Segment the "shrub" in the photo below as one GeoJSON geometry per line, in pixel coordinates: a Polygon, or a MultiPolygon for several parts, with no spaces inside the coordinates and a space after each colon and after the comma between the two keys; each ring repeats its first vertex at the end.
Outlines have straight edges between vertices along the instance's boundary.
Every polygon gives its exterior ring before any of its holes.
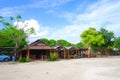
{"type": "Polygon", "coordinates": [[[50,53],[50,57],[48,57],[48,61],[56,61],[58,56],[58,53],[54,52],[56,53],[50,53]]]}
{"type": "Polygon", "coordinates": [[[26,62],[28,62],[32,61],[28,58],[21,58],[20,57],[19,62],[24,62],[22,63],[26,62]]]}

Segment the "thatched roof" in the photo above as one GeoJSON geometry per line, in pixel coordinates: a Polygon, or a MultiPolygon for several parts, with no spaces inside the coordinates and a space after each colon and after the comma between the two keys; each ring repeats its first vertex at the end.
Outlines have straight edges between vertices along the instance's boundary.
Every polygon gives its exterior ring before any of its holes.
{"type": "Polygon", "coordinates": [[[49,46],[42,41],[40,40],[36,40],[36,41],[30,44],[23,49],[33,49],[44,50],[51,49],[53,48],[49,46]]]}

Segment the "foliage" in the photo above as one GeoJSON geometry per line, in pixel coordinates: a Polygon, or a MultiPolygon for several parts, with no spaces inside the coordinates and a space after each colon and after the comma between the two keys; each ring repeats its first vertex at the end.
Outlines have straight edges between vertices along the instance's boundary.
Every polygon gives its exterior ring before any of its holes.
{"type": "Polygon", "coordinates": [[[11,47],[11,46],[15,46],[17,44],[18,47],[20,48],[20,46],[23,46],[27,44],[26,38],[27,38],[27,36],[26,33],[24,32],[24,30],[21,29],[19,30],[16,27],[8,27],[7,29],[3,29],[0,31],[0,36],[1,38],[0,38],[0,41],[1,41],[0,46],[2,46],[2,47],[11,47]],[[21,39],[21,37],[23,38],[21,39]],[[23,37],[22,36],[23,36],[23,37]]]}
{"type": "MultiPolygon", "coordinates": [[[[21,19],[21,17],[22,16],[18,15],[15,17],[17,18],[11,17],[8,19],[11,21],[7,22],[9,20],[4,20],[4,19],[1,15],[0,19],[0,23],[2,23],[5,28],[0,31],[0,38],[1,36],[0,41],[1,42],[3,43],[0,43],[0,46],[5,47],[3,46],[8,46],[6,47],[10,46],[11,47],[12,46],[13,47],[14,45],[15,49],[15,55],[14,53],[15,57],[17,53],[17,49],[19,49],[23,47],[25,47],[23,46],[27,44],[27,41],[26,40],[29,34],[33,34],[34,33],[34,29],[32,28],[30,28],[25,31],[24,29],[20,28],[18,27],[20,27],[18,23],[21,19]],[[13,25],[12,21],[17,21],[17,24],[15,25],[13,25]]],[[[26,25],[25,27],[27,27],[26,25]]]]}
{"type": "Polygon", "coordinates": [[[75,45],[77,46],[75,47],[80,48],[84,46],[82,42],[80,42],[75,45]]]}
{"type": "Polygon", "coordinates": [[[55,46],[56,44],[56,40],[52,39],[48,40],[47,38],[41,38],[40,40],[47,44],[47,45],[51,46],[55,46]]]}
{"type": "Polygon", "coordinates": [[[57,40],[57,41],[53,39],[50,39],[50,40],[46,38],[41,38],[40,40],[44,42],[48,45],[53,47],[54,46],[58,45],[63,46],[71,46],[73,45],[69,42],[65,40],[60,39],[62,40],[57,40]]]}
{"type": "Polygon", "coordinates": [[[49,45],[51,46],[55,46],[56,44],[56,40],[52,39],[49,40],[49,45]]]}
{"type": "Polygon", "coordinates": [[[48,61],[56,61],[58,56],[58,53],[54,52],[55,53],[50,53],[50,58],[49,56],[48,61]]]}
{"type": "Polygon", "coordinates": [[[25,63],[23,62],[28,62],[32,61],[28,58],[20,58],[19,61],[20,62],[25,63]]]}
{"type": "Polygon", "coordinates": [[[102,36],[104,40],[104,43],[106,43],[101,45],[101,47],[104,49],[111,49],[109,48],[113,47],[114,41],[114,33],[111,31],[109,31],[103,28],[101,28],[99,32],[102,36]]]}
{"type": "Polygon", "coordinates": [[[115,37],[114,48],[116,48],[120,50],[120,37],[116,38],[115,37]]]}
{"type": "Polygon", "coordinates": [[[49,40],[46,38],[41,38],[40,40],[44,42],[44,43],[49,45],[49,40]]]}
{"type": "Polygon", "coordinates": [[[57,45],[60,45],[65,47],[67,46],[71,46],[73,45],[69,42],[65,40],[60,39],[62,40],[57,40],[57,45]]]}
{"type": "Polygon", "coordinates": [[[85,45],[86,45],[94,49],[97,48],[98,48],[102,45],[104,44],[104,40],[101,34],[97,33],[99,32],[95,30],[97,29],[91,27],[87,30],[86,30],[80,35],[82,39],[82,41],[84,44],[85,45]]]}

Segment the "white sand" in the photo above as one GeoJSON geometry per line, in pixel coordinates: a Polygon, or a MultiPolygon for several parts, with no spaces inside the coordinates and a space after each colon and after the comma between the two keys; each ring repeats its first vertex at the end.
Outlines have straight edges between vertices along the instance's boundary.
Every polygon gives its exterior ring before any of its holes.
{"type": "Polygon", "coordinates": [[[0,61],[0,80],[120,80],[120,57],[109,57],[105,58],[83,58],[79,59],[63,60],[54,62],[38,61],[27,63],[16,63],[14,64],[10,62],[11,63],[1,63],[0,61]]]}

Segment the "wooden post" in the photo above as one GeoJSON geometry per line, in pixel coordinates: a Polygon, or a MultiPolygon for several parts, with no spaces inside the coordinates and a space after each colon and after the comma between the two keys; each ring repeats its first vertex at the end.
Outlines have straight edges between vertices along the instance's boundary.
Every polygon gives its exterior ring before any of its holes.
{"type": "MultiPolygon", "coordinates": [[[[82,54],[79,54],[79,49],[77,49],[78,53],[78,55],[80,55],[82,54]]],[[[82,56],[80,56],[80,57],[81,57],[82,56]]]]}
{"type": "Polygon", "coordinates": [[[78,55],[77,49],[76,48],[76,58],[78,55]]]}
{"type": "Polygon", "coordinates": [[[69,50],[68,48],[68,59],[70,59],[69,50]]]}
{"type": "Polygon", "coordinates": [[[64,59],[66,59],[66,51],[64,47],[64,59]]]}
{"type": "Polygon", "coordinates": [[[51,55],[51,50],[50,48],[49,58],[51,55]]]}
{"type": "Polygon", "coordinates": [[[50,48],[50,53],[52,53],[51,49],[50,48]]]}
{"type": "Polygon", "coordinates": [[[58,57],[58,59],[60,59],[59,52],[57,49],[58,57]]]}
{"type": "Polygon", "coordinates": [[[30,56],[29,45],[28,47],[27,45],[27,57],[29,60],[30,56]]]}

